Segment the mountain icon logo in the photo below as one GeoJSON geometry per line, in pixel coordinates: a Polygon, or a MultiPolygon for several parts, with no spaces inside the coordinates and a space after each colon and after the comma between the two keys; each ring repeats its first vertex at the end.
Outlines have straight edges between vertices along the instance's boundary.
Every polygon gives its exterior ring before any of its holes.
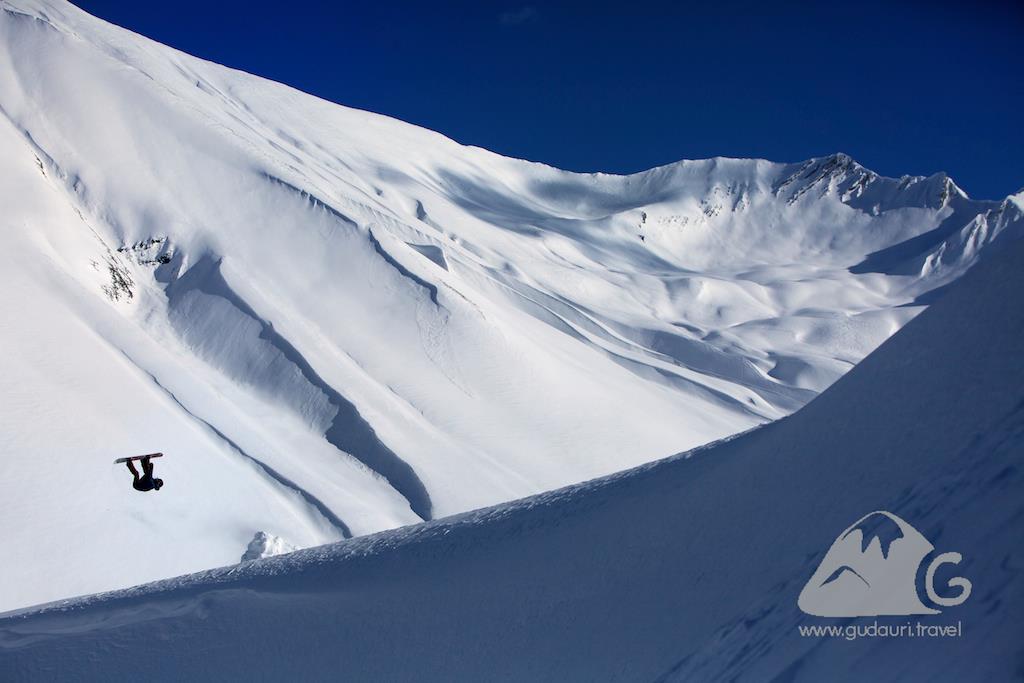
{"type": "MultiPolygon", "coordinates": [[[[829,549],[822,561],[799,595],[798,606],[806,614],[825,617],[890,616],[936,614],[941,611],[928,606],[918,596],[917,578],[923,562],[936,548],[911,525],[896,515],[885,511],[875,511],[863,517],[842,532],[829,549]]],[[[935,555],[926,566],[923,582],[929,601],[940,608],[962,604],[970,596],[971,582],[961,576],[948,581],[948,587],[959,587],[959,593],[951,598],[936,594],[934,583],[937,568],[945,563],[959,564],[962,559],[961,553],[948,552],[935,555]]]]}

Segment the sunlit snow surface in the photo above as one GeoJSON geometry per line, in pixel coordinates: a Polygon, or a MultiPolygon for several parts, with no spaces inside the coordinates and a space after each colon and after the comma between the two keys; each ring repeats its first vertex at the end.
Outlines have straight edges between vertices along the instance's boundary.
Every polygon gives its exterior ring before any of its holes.
{"type": "MultiPolygon", "coordinates": [[[[1005,681],[1018,677],[1021,658],[1020,615],[1024,607],[1024,363],[1019,350],[1024,331],[1024,240],[969,272],[948,294],[811,403],[790,417],[710,446],[602,479],[471,513],[113,593],[68,601],[0,618],[0,678],[7,680],[145,680],[630,681],[1005,681]],[[959,638],[801,638],[797,627],[818,624],[868,626],[876,619],[823,619],[800,614],[796,599],[838,533],[872,510],[888,510],[908,521],[941,550],[963,554],[956,571],[974,585],[969,600],[940,614],[913,618],[928,626],[961,626],[959,638]]],[[[908,617],[880,617],[881,624],[904,625],[908,617]]]]}
{"type": "Polygon", "coordinates": [[[632,176],[580,175],[498,156],[391,119],[338,106],[274,83],[196,59],[101,22],[62,2],[0,0],[0,520],[0,610],[235,563],[259,530],[304,548],[490,505],[613,472],[753,427],[799,408],[915,315],[980,257],[1021,232],[1020,196],[999,202],[970,201],[947,177],[882,179],[842,154],[791,164],[729,159],[682,162],[632,176]],[[163,490],[138,494],[116,457],[159,450],[163,490]]]}

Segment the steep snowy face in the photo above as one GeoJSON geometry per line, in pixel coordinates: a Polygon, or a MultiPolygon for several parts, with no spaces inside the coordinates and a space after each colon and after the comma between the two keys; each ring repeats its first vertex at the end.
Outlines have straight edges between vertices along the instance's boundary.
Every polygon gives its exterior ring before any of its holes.
{"type": "Polygon", "coordinates": [[[1021,201],[973,202],[945,176],[881,178],[842,154],[791,164],[731,159],[685,161],[631,176],[581,175],[499,156],[387,118],[334,105],[275,83],[199,60],[107,24],[57,0],[0,0],[0,250],[6,287],[0,293],[0,451],[6,524],[2,543],[14,552],[0,571],[0,607],[11,607],[236,561],[258,530],[303,547],[495,503],[606,473],[718,438],[792,412],[830,384],[972,265],[989,245],[1021,233],[1021,201]],[[159,494],[136,495],[114,457],[157,449],[167,454],[157,465],[167,485],[159,494]],[[71,556],[80,569],[73,576],[59,569],[71,556]]]}
{"type": "Polygon", "coordinates": [[[1019,350],[1024,321],[1018,293],[1024,288],[1024,241],[980,263],[943,298],[793,416],[688,453],[567,488],[457,516],[121,591],[0,615],[0,679],[36,681],[132,680],[139,664],[122,654],[141,643],[161,643],[147,652],[149,680],[232,679],[242,669],[278,680],[605,681],[1008,681],[1019,677],[1022,648],[1019,625],[1024,598],[1024,467],[1024,363],[1019,350]]]}

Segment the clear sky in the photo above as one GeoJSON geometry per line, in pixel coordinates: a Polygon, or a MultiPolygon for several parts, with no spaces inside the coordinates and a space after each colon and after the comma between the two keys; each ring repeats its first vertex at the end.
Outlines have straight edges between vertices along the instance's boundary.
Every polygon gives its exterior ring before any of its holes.
{"type": "Polygon", "coordinates": [[[77,0],[76,4],[98,16],[195,55],[279,81],[344,105],[375,111],[442,132],[458,141],[572,170],[629,173],[680,159],[723,155],[791,161],[842,151],[884,175],[948,173],[974,198],[999,198],[1024,186],[1024,3],[978,0],[959,3],[831,0],[803,3],[781,1],[631,2],[345,1],[176,0],[172,2],[77,0]]]}

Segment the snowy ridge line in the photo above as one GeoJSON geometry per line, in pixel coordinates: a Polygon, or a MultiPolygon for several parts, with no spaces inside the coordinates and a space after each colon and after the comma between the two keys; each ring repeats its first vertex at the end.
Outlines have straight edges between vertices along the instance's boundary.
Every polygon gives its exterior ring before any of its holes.
{"type": "Polygon", "coordinates": [[[262,461],[248,453],[237,443],[209,422],[190,410],[171,390],[166,387],[151,373],[134,361],[124,350],[120,350],[121,354],[152,381],[157,387],[192,419],[209,431],[244,459],[252,464],[278,485],[299,496],[332,526],[339,530],[345,539],[353,536],[347,525],[318,498],[262,461]]]}
{"type": "MultiPolygon", "coordinates": [[[[323,210],[341,221],[349,227],[365,232],[375,252],[404,277],[426,290],[432,303],[439,308],[444,308],[438,299],[438,287],[411,271],[389,252],[384,247],[369,225],[364,227],[316,195],[293,185],[269,173],[262,173],[266,179],[292,192],[296,193],[311,203],[316,208],[323,210]]],[[[353,208],[376,218],[385,220],[393,225],[400,225],[403,230],[417,232],[409,226],[362,203],[349,200],[348,202],[353,208]]]]}
{"type": "Polygon", "coordinates": [[[745,403],[708,383],[708,378],[719,378],[713,374],[707,374],[684,365],[667,355],[646,348],[623,337],[587,312],[574,307],[572,303],[546,294],[527,283],[503,278],[498,272],[491,268],[484,268],[484,274],[494,283],[521,298],[524,303],[537,307],[548,314],[555,322],[555,328],[601,352],[631,372],[640,376],[652,369],[664,375],[671,382],[683,382],[693,389],[724,403],[733,404],[759,419],[766,419],[770,417],[753,410],[745,403]],[[553,309],[552,304],[568,309],[576,315],[560,313],[553,309]],[[615,348],[616,342],[620,342],[625,345],[615,348]],[[522,292],[521,288],[528,289],[529,293],[522,292]],[[537,299],[546,299],[545,304],[537,299]]]}
{"type": "MultiPolygon", "coordinates": [[[[443,544],[455,538],[450,535],[466,533],[483,525],[492,525],[502,521],[521,519],[525,524],[532,517],[542,518],[545,512],[554,508],[569,508],[571,514],[582,514],[593,505],[601,505],[595,494],[617,489],[626,489],[663,476],[664,470],[679,467],[682,462],[703,458],[717,447],[740,438],[759,429],[754,428],[693,449],[595,479],[484,508],[426,521],[262,559],[202,571],[123,589],[69,598],[0,613],[0,648],[16,644],[6,640],[5,622],[12,624],[30,616],[55,614],[66,615],[85,609],[96,603],[124,604],[127,608],[133,602],[196,586],[209,587],[216,592],[222,584],[237,582],[255,582],[242,590],[274,590],[268,585],[259,585],[260,580],[286,576],[296,577],[326,568],[335,563],[361,560],[413,546],[444,551],[443,544]]],[[[290,592],[286,586],[278,586],[277,591],[290,592]]],[[[517,528],[506,533],[519,533],[517,528]]]]}
{"type": "MultiPolygon", "coordinates": [[[[980,434],[951,458],[950,465],[939,479],[916,481],[884,506],[904,519],[934,519],[932,523],[919,529],[929,539],[941,539],[946,517],[959,515],[974,506],[984,506],[986,497],[1003,494],[1002,487],[1010,485],[1012,474],[1006,464],[1024,441],[1024,399],[996,419],[988,433],[980,434]],[[961,490],[954,505],[950,506],[950,490],[961,490]]],[[[788,647],[787,641],[807,617],[779,608],[791,596],[799,592],[806,577],[797,575],[774,586],[744,613],[708,636],[703,647],[674,664],[665,674],[657,679],[657,683],[681,683],[685,681],[740,677],[748,668],[755,667],[767,653],[788,647]]],[[[997,582],[981,599],[986,610],[997,608],[999,599],[995,596],[1020,577],[1004,564],[997,582]]],[[[821,561],[827,549],[823,548],[807,559],[812,567],[821,561]]],[[[814,641],[807,641],[803,656],[813,649],[814,641]]],[[[857,622],[853,618],[839,621],[844,626],[857,622]]],[[[799,667],[795,665],[790,668],[795,672],[799,667]]]]}
{"type": "Polygon", "coordinates": [[[384,248],[380,241],[374,234],[372,228],[367,228],[367,234],[372,246],[376,253],[403,276],[413,283],[426,291],[432,303],[439,308],[444,308],[438,299],[438,287],[415,274],[402,264],[391,254],[384,248]]]}
{"type": "MultiPolygon", "coordinates": [[[[682,167],[691,166],[710,167],[712,171],[721,163],[745,163],[778,167],[778,186],[771,186],[771,192],[776,193],[796,180],[805,172],[824,171],[809,183],[810,187],[849,168],[860,171],[872,180],[903,187],[917,184],[937,178],[950,184],[957,194],[968,199],[968,195],[943,173],[925,175],[884,176],[864,167],[844,153],[838,152],[802,161],[781,163],[760,157],[744,157],[718,156],[696,159],[683,159],[629,174],[620,174],[607,172],[575,173],[571,175],[600,179],[634,180],[646,184],[654,180],[664,185],[667,176],[672,177],[682,167]]],[[[102,44],[50,17],[40,6],[52,9],[53,5],[42,0],[0,0],[0,10],[12,15],[41,22],[51,29],[90,43],[93,48],[102,49],[102,44]]],[[[150,48],[158,48],[208,68],[229,70],[222,65],[192,56],[124,28],[108,24],[86,14],[78,8],[66,2],[68,7],[83,15],[74,19],[79,23],[84,19],[100,23],[115,30],[121,40],[128,39],[144,43],[150,48]]],[[[175,65],[181,75],[191,81],[200,80],[201,88],[211,89],[228,104],[253,116],[252,109],[219,89],[195,70],[187,70],[179,60],[175,65]]],[[[104,55],[145,74],[147,78],[156,82],[155,78],[138,69],[124,51],[115,50],[104,55]]],[[[545,163],[513,158],[516,163],[545,170],[563,172],[545,163]]],[[[423,129],[428,135],[442,140],[448,145],[463,146],[438,131],[423,129]]],[[[480,147],[466,146],[473,152],[503,160],[509,159],[480,147]]],[[[360,112],[381,120],[399,122],[385,115],[360,112]]],[[[999,204],[998,200],[971,200],[976,203],[999,204]]],[[[306,97],[320,99],[312,95],[283,86],[306,97]]],[[[263,81],[260,77],[240,71],[250,79],[263,81]]],[[[64,22],[73,21],[62,13],[59,18],[64,22]]],[[[641,208],[646,202],[638,202],[633,208],[641,208]]],[[[268,124],[257,118],[253,118],[264,126],[268,124]]],[[[177,91],[167,91],[179,96],[177,91]]]]}
{"type": "Polygon", "coordinates": [[[351,457],[384,479],[409,502],[410,507],[422,519],[430,519],[432,507],[429,494],[411,466],[396,455],[378,436],[353,403],[322,378],[297,348],[275,329],[274,324],[256,312],[226,281],[221,268],[222,258],[208,255],[201,258],[186,271],[167,284],[168,305],[173,312],[176,306],[189,292],[194,291],[223,299],[260,326],[259,338],[268,342],[314,388],[321,392],[336,412],[324,434],[326,440],[344,454],[351,457]]]}
{"type": "Polygon", "coordinates": [[[290,479],[249,453],[215,426],[189,409],[176,394],[162,383],[155,375],[143,368],[125,349],[114,347],[130,364],[147,378],[169,398],[192,420],[211,432],[233,451],[264,473],[271,481],[287,489],[289,493],[298,496],[303,500],[329,523],[340,531],[345,539],[352,538],[352,533],[344,522],[321,501],[290,479]]]}
{"type": "Polygon", "coordinates": [[[309,191],[300,188],[276,176],[264,171],[260,175],[268,181],[298,195],[303,199],[311,204],[315,208],[326,212],[343,223],[346,227],[358,229],[359,225],[353,219],[336,209],[314,194],[309,191]]]}

